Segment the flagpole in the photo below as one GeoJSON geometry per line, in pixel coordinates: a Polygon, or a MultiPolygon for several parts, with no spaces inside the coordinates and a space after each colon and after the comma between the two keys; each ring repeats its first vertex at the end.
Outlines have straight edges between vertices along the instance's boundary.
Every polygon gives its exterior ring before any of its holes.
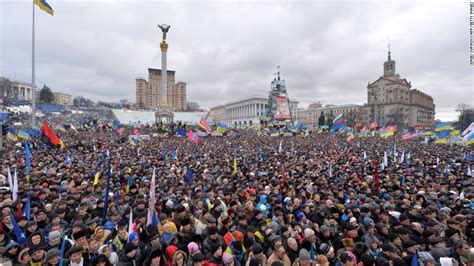
{"type": "Polygon", "coordinates": [[[34,0],[32,2],[33,6],[32,27],[32,100],[31,121],[31,126],[35,128],[36,122],[36,115],[35,117],[36,109],[36,99],[35,78],[35,5],[34,0]]]}

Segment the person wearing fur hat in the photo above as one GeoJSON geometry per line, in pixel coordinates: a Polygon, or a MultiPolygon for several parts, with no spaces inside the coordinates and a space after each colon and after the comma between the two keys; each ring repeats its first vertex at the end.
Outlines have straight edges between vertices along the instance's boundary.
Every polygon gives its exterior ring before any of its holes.
{"type": "Polygon", "coordinates": [[[82,246],[74,245],[76,246],[71,247],[67,253],[66,255],[69,259],[69,266],[83,266],[90,265],[90,260],[82,246]]]}

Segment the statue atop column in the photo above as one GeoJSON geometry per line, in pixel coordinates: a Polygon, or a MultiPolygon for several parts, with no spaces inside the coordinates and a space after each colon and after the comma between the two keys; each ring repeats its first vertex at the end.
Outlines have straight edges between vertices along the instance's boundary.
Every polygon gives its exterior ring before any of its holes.
{"type": "Polygon", "coordinates": [[[165,43],[166,39],[166,35],[169,30],[170,26],[171,25],[164,24],[159,25],[157,26],[162,30],[163,36],[163,40],[165,43]]]}

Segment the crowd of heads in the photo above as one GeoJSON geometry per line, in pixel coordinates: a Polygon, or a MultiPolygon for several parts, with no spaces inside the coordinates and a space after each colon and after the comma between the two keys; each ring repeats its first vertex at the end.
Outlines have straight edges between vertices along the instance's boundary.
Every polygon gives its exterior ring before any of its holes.
{"type": "Polygon", "coordinates": [[[30,141],[31,169],[27,177],[24,146],[5,140],[1,158],[3,188],[0,192],[1,219],[0,228],[0,261],[13,265],[182,265],[442,265],[472,265],[474,261],[472,223],[474,192],[470,173],[471,161],[465,159],[465,154],[471,152],[471,147],[423,144],[416,140],[404,141],[397,138],[359,138],[349,142],[345,138],[323,134],[300,135],[291,137],[271,137],[255,130],[239,130],[228,136],[203,137],[198,144],[173,134],[156,136],[159,126],[147,126],[140,129],[141,134],[153,136],[131,145],[125,136],[134,132],[131,128],[123,130],[120,137],[112,128],[68,130],[60,135],[66,147],[50,147],[37,140],[30,141]],[[7,184],[8,167],[18,175],[18,196],[15,202],[7,184]],[[15,221],[26,240],[22,242],[14,228],[15,221]],[[150,190],[155,190],[156,201],[150,203],[150,190]],[[29,202],[29,216],[24,213],[29,202]],[[150,186],[155,175],[155,187],[150,186]]]}

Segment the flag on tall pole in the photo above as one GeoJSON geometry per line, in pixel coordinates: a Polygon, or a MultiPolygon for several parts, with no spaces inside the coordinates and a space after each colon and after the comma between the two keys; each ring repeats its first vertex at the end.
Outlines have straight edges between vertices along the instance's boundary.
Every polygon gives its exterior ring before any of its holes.
{"type": "Polygon", "coordinates": [[[154,224],[154,220],[155,220],[154,216],[156,216],[155,209],[156,200],[155,189],[155,168],[153,168],[153,173],[150,185],[149,198],[149,202],[147,214],[147,225],[154,224]]]}
{"type": "Polygon", "coordinates": [[[34,2],[39,8],[43,10],[47,13],[51,15],[54,15],[54,11],[50,5],[45,1],[47,0],[34,0],[34,2]]]}

